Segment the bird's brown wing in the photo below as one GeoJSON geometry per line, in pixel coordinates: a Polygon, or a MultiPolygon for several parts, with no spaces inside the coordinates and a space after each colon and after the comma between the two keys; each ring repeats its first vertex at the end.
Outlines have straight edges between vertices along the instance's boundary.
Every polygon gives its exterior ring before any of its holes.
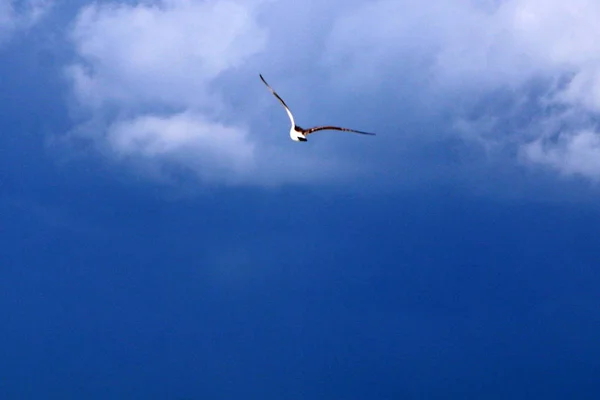
{"type": "Polygon", "coordinates": [[[314,127],[307,129],[306,128],[303,132],[304,135],[308,135],[318,131],[325,130],[334,130],[351,132],[368,135],[375,135],[375,133],[366,132],[352,129],[334,126],[316,126],[318,127],[314,127]]]}

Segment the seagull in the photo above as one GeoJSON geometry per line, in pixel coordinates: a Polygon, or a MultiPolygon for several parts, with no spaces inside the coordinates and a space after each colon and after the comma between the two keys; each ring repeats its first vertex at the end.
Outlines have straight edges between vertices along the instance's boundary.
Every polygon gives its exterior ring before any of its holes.
{"type": "Polygon", "coordinates": [[[261,74],[259,74],[262,81],[276,98],[278,99],[285,109],[288,115],[291,122],[290,136],[293,141],[307,142],[307,136],[315,132],[323,130],[334,130],[351,132],[368,135],[376,135],[373,133],[365,132],[352,129],[335,126],[316,126],[311,128],[305,129],[295,124],[294,118],[289,108],[284,101],[273,89],[266,81],[261,74]]]}

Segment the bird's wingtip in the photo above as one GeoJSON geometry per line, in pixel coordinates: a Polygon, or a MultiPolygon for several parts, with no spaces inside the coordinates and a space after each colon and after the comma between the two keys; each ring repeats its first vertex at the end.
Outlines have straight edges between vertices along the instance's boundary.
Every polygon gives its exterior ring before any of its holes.
{"type": "Polygon", "coordinates": [[[263,74],[259,74],[260,78],[264,84],[272,90],[270,87],[270,86],[262,75],[263,74]]]}

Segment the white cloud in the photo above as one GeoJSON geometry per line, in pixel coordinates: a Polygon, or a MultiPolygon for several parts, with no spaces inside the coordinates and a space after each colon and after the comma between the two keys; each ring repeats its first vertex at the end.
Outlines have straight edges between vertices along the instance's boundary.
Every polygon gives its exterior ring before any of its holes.
{"type": "Polygon", "coordinates": [[[524,154],[531,161],[552,167],[565,175],[578,175],[586,177],[596,181],[600,180],[600,135],[596,132],[589,130],[569,133],[564,133],[559,137],[557,141],[551,142],[539,139],[523,147],[524,154]]]}
{"type": "Polygon", "coordinates": [[[90,141],[108,159],[137,167],[138,171],[169,180],[168,171],[183,171],[192,174],[203,182],[270,185],[292,182],[326,181],[353,171],[349,168],[341,172],[343,163],[332,156],[322,159],[323,149],[308,153],[278,146],[263,132],[254,135],[250,134],[249,119],[252,111],[240,106],[231,106],[220,80],[236,79],[237,74],[243,74],[246,81],[251,76],[256,88],[263,96],[260,101],[271,106],[274,114],[278,112],[284,124],[277,138],[288,144],[285,113],[258,80],[258,71],[247,72],[244,68],[267,46],[267,30],[258,24],[257,18],[264,1],[221,0],[213,1],[187,0],[159,0],[131,3],[94,3],[80,10],[70,35],[79,59],[65,69],[79,113],[83,121],[66,137],[90,141]]]}
{"type": "MultiPolygon", "coordinates": [[[[286,118],[267,95],[255,102],[243,94],[259,71],[276,77],[275,84],[302,121],[322,111],[335,119],[322,122],[347,123],[331,112],[337,106],[346,117],[376,110],[372,120],[380,124],[369,129],[397,127],[394,107],[410,104],[411,119],[439,118],[432,125],[485,148],[488,154],[524,154],[530,161],[594,178],[596,163],[573,167],[570,140],[577,142],[578,155],[594,142],[571,132],[596,132],[593,126],[584,126],[600,113],[600,29],[594,17],[600,14],[600,3],[590,0],[458,0],[454,2],[408,0],[350,1],[330,4],[312,0],[292,4],[270,0],[152,0],[128,2],[94,3],[80,10],[70,36],[79,59],[67,68],[76,102],[97,128],[92,139],[114,159],[142,159],[189,169],[202,179],[254,183],[296,182],[313,179],[323,174],[339,178],[346,147],[328,155],[330,135],[323,137],[320,148],[310,148],[310,157],[298,147],[279,147],[267,136],[256,136],[252,129],[252,119],[265,110],[281,116],[277,123],[286,123],[286,118]],[[305,98],[310,91],[299,76],[306,70],[319,79],[320,96],[305,98]],[[500,93],[506,93],[506,110],[481,104],[500,93]],[[552,135],[562,137],[560,146],[548,139],[548,120],[554,125],[552,135]],[[544,87],[534,94],[529,91],[536,81],[544,87]],[[339,82],[352,84],[352,96],[347,95],[350,85],[336,86],[339,82]],[[334,97],[344,96],[343,106],[334,97]],[[371,105],[372,101],[381,101],[378,108],[371,105]],[[288,86],[283,75],[295,83],[288,86]]],[[[402,143],[382,135],[374,142],[386,154],[398,153],[396,161],[409,151],[402,143]]]]}
{"type": "Polygon", "coordinates": [[[43,16],[48,12],[52,4],[50,0],[30,0],[25,2],[16,0],[0,0],[0,45],[4,44],[15,32],[30,28],[40,21],[43,16]]]}
{"type": "Polygon", "coordinates": [[[379,67],[392,60],[399,69],[418,58],[423,59],[426,70],[439,83],[457,83],[463,86],[471,84],[509,85],[520,84],[536,75],[578,70],[596,61],[600,43],[600,29],[594,17],[600,14],[600,3],[592,0],[576,0],[569,2],[554,0],[516,0],[490,1],[460,0],[452,3],[442,0],[433,0],[425,4],[417,0],[381,0],[367,3],[350,11],[335,24],[328,48],[334,56],[359,65],[377,63],[379,67]]]}
{"type": "Polygon", "coordinates": [[[160,162],[175,162],[208,180],[227,180],[232,176],[241,177],[248,171],[253,170],[255,149],[253,144],[249,142],[247,132],[243,130],[208,121],[201,115],[195,115],[191,111],[162,117],[151,115],[139,116],[129,120],[118,121],[108,128],[106,136],[108,147],[117,157],[130,158],[138,158],[160,162]]]}
{"type": "Polygon", "coordinates": [[[79,14],[71,36],[82,62],[72,65],[70,73],[74,81],[74,88],[81,104],[98,108],[108,103],[130,106],[145,105],[157,103],[177,107],[198,106],[205,105],[208,87],[212,80],[221,74],[238,66],[265,47],[266,31],[259,27],[255,19],[256,6],[249,2],[229,0],[211,1],[166,0],[154,2],[144,2],[133,5],[114,3],[93,4],[84,8],[79,14]]]}
{"type": "Polygon", "coordinates": [[[218,94],[210,88],[215,79],[240,65],[265,47],[266,33],[256,22],[255,15],[258,3],[229,0],[211,1],[165,0],[133,4],[117,3],[93,4],[83,8],[78,16],[71,34],[79,60],[66,69],[77,103],[95,123],[92,132],[84,123],[81,128],[109,156],[119,160],[125,159],[138,163],[150,162],[160,166],[181,168],[192,172],[202,179],[230,181],[248,177],[255,167],[255,149],[241,120],[230,123],[218,94]]]}
{"type": "Polygon", "coordinates": [[[600,163],[593,162],[598,140],[593,126],[580,133],[580,125],[597,118],[600,111],[600,25],[596,22],[600,11],[600,2],[593,0],[505,0],[491,1],[461,0],[452,2],[433,0],[426,3],[415,0],[379,0],[348,11],[335,25],[328,42],[329,64],[339,67],[350,62],[351,81],[359,81],[356,75],[376,86],[389,86],[390,81],[417,79],[420,83],[418,94],[413,94],[414,86],[406,85],[407,90],[398,92],[397,99],[420,96],[428,107],[449,107],[456,121],[463,121],[476,112],[482,97],[493,95],[498,89],[511,91],[515,108],[534,82],[546,82],[546,87],[538,94],[528,120],[503,115],[497,108],[485,111],[486,115],[476,115],[477,120],[500,120],[493,132],[496,137],[483,140],[524,148],[531,161],[553,166],[564,172],[580,174],[595,179],[600,175],[600,163]],[[577,113],[583,117],[577,122],[570,117],[560,121],[562,136],[560,144],[553,146],[547,144],[546,118],[553,121],[562,114],[567,115],[577,113]],[[507,126],[518,132],[506,132],[507,126]],[[542,115],[530,115],[540,111],[542,115]],[[520,133],[516,141],[514,133],[520,133]]]}

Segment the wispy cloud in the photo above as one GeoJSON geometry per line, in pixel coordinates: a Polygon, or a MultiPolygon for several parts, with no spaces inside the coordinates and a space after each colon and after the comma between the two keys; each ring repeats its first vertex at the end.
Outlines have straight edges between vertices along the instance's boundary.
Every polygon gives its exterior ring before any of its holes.
{"type": "Polygon", "coordinates": [[[600,135],[596,132],[588,130],[576,132],[569,132],[563,136],[559,136],[556,142],[552,143],[539,139],[523,147],[524,153],[531,161],[553,167],[565,175],[580,175],[591,179],[597,183],[600,179],[600,135]]]}
{"type": "Polygon", "coordinates": [[[52,3],[50,0],[32,0],[28,1],[8,0],[0,0],[0,45],[4,44],[16,32],[30,28],[40,21],[45,14],[50,10],[52,3]]]}

